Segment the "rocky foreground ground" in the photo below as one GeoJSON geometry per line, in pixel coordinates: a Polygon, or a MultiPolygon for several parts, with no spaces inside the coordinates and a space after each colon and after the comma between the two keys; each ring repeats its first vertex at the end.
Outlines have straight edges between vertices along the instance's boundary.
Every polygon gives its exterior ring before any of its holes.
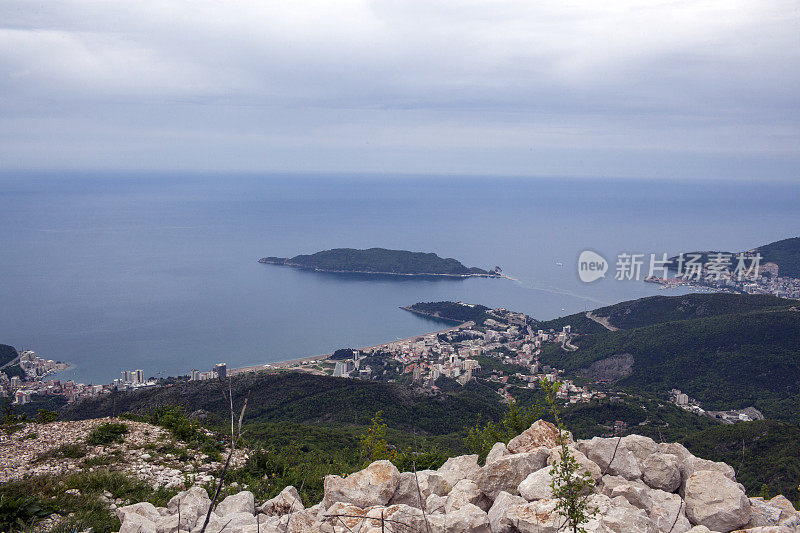
{"type": "MultiPolygon", "coordinates": [[[[64,456],[59,450],[68,445],[84,445],[91,431],[99,425],[113,421],[107,418],[80,421],[56,422],[45,424],[25,424],[21,429],[0,442],[0,482],[12,481],[33,475],[59,475],[93,470],[100,467],[127,473],[147,482],[154,487],[180,487],[188,478],[197,483],[207,483],[215,481],[212,473],[222,468],[220,463],[208,461],[206,456],[196,455],[187,461],[182,461],[171,452],[158,450],[186,447],[185,443],[172,439],[167,431],[157,426],[141,422],[123,421],[128,429],[123,442],[99,446],[85,446],[85,454],[75,457],[64,456]]],[[[246,458],[246,452],[238,450],[233,460],[234,464],[242,463],[246,458]]]]}
{"type": "MultiPolygon", "coordinates": [[[[552,464],[560,459],[556,427],[540,420],[507,444],[497,443],[481,467],[475,454],[451,458],[440,469],[401,473],[389,461],[378,461],[346,477],[326,476],[323,501],[305,509],[294,487],[287,487],[276,497],[256,507],[252,493],[244,491],[227,497],[212,510],[207,533],[415,532],[436,533],[558,533],[566,530],[550,490],[552,464]]],[[[633,435],[621,438],[593,438],[568,444],[583,469],[594,479],[595,487],[588,500],[597,513],[584,527],[586,533],[696,533],[742,531],[753,533],[800,533],[800,516],[787,499],[780,495],[768,501],[747,497],[731,466],[694,457],[680,444],[659,444],[646,437],[633,435]]],[[[119,533],[145,533],[200,532],[211,502],[205,490],[197,485],[175,496],[164,509],[144,502],[116,509],[122,525],[119,533]]]]}

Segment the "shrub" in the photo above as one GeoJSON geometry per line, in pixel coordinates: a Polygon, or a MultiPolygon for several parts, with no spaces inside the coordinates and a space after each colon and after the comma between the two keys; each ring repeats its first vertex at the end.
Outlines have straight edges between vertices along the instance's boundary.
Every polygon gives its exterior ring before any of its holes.
{"type": "Polygon", "coordinates": [[[36,458],[36,462],[40,462],[48,459],[57,458],[67,458],[76,459],[84,457],[87,453],[86,446],[82,444],[67,444],[51,449],[43,453],[36,458]]]}
{"type": "Polygon", "coordinates": [[[123,436],[128,432],[128,427],[123,423],[108,422],[100,425],[92,430],[86,440],[86,444],[91,445],[105,445],[123,441],[123,436]]]}
{"type": "Polygon", "coordinates": [[[5,494],[0,494],[0,530],[8,531],[20,530],[51,514],[49,509],[35,498],[24,496],[16,496],[5,494]]]}

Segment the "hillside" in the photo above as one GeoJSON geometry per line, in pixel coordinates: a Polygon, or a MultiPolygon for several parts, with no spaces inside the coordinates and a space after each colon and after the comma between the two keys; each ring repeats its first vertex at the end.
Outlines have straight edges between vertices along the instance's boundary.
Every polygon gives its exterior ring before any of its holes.
{"type": "Polygon", "coordinates": [[[592,311],[596,316],[608,317],[611,324],[621,329],[630,329],[679,320],[694,319],[772,309],[785,309],[797,305],[797,301],[785,299],[770,295],[754,295],[721,293],[701,294],[697,293],[680,296],[654,296],[628,301],[597,309],[592,311]]]}
{"type": "Polygon", "coordinates": [[[0,367],[8,363],[18,357],[18,353],[16,349],[12,346],[3,344],[0,344],[0,367]]]}
{"type": "Polygon", "coordinates": [[[683,444],[693,453],[701,457],[714,457],[716,461],[723,461],[735,467],[737,472],[737,480],[744,484],[750,493],[758,493],[762,485],[766,485],[770,494],[780,492],[796,502],[800,496],[800,491],[796,481],[800,478],[800,427],[772,420],[764,420],[728,425],[715,426],[683,439],[683,444]]]}
{"type": "Polygon", "coordinates": [[[476,267],[468,268],[456,259],[439,257],[436,253],[429,253],[373,248],[363,250],[347,248],[342,248],[323,251],[308,255],[300,255],[290,258],[271,257],[261,258],[260,263],[276,264],[320,271],[406,275],[441,275],[462,277],[472,275],[491,276],[495,274],[476,267]]]}
{"type": "MultiPolygon", "coordinates": [[[[760,253],[762,257],[761,263],[774,263],[779,266],[778,275],[783,277],[800,278],[800,237],[792,237],[754,248],[752,251],[760,253]]],[[[707,263],[710,254],[718,253],[721,251],[695,251],[687,253],[696,254],[700,254],[699,263],[707,263]]],[[[674,266],[676,263],[677,257],[668,258],[674,266]]],[[[737,252],[728,252],[723,252],[735,256],[737,252]]]]}
{"type": "Polygon", "coordinates": [[[619,354],[630,354],[633,358],[633,373],[617,381],[618,385],[649,392],[663,394],[673,388],[679,388],[702,403],[704,408],[718,410],[755,406],[767,417],[795,423],[800,422],[800,311],[768,310],[736,313],[664,323],[627,330],[585,336],[576,341],[579,347],[577,351],[568,353],[558,348],[547,348],[540,357],[544,362],[590,378],[599,378],[596,367],[591,364],[619,354]]]}
{"type": "Polygon", "coordinates": [[[761,253],[764,262],[771,262],[776,263],[779,267],[779,275],[789,277],[800,278],[800,237],[793,237],[768,244],[757,248],[756,250],[761,253]]]}
{"type": "MultiPolygon", "coordinates": [[[[503,410],[496,396],[488,396],[471,386],[438,395],[412,389],[399,384],[336,378],[299,373],[286,372],[277,374],[245,374],[233,380],[234,396],[241,398],[250,394],[245,422],[303,424],[349,426],[367,426],[376,412],[381,411],[390,427],[410,432],[438,435],[459,431],[473,424],[477,412],[494,420],[503,410]]],[[[141,390],[133,393],[116,393],[64,408],[61,415],[67,419],[96,418],[124,412],[146,412],[157,406],[169,405],[181,407],[190,413],[201,409],[221,419],[229,412],[218,381],[181,382],[172,386],[141,390]]]]}

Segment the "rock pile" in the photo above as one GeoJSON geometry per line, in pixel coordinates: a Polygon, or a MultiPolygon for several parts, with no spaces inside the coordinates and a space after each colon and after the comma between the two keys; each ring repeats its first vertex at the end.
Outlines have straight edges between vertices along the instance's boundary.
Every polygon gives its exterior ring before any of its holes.
{"type": "MultiPolygon", "coordinates": [[[[457,533],[555,533],[566,529],[550,490],[551,466],[560,459],[556,427],[540,420],[507,445],[498,442],[482,467],[475,454],[451,458],[440,469],[401,473],[389,461],[378,461],[347,477],[331,475],[324,479],[324,499],[306,509],[293,486],[287,487],[276,497],[256,507],[252,493],[245,491],[228,497],[215,506],[206,531],[210,533],[330,533],[356,531],[363,533],[394,532],[457,533]]],[[[758,498],[748,498],[730,466],[697,458],[679,444],[659,444],[648,438],[634,435],[620,438],[569,441],[569,447],[582,468],[595,480],[595,488],[588,500],[597,513],[583,528],[589,533],[697,533],[743,531],[751,533],[800,533],[800,516],[789,501],[781,495],[768,501],[758,498]]],[[[141,503],[116,510],[122,523],[120,533],[149,533],[200,532],[211,502],[206,492],[198,486],[176,495],[164,509],[141,503]]]]}
{"type": "MultiPolygon", "coordinates": [[[[173,440],[166,430],[155,425],[127,420],[123,421],[128,429],[123,442],[100,446],[87,446],[83,457],[67,457],[54,453],[64,445],[83,445],[91,431],[101,424],[113,421],[109,417],[79,421],[57,422],[45,424],[27,424],[0,442],[0,483],[35,475],[59,475],[87,470],[92,472],[96,465],[124,472],[147,482],[155,487],[174,487],[183,485],[187,477],[197,483],[207,483],[215,481],[212,472],[221,469],[221,463],[208,461],[206,456],[198,456],[190,461],[181,461],[170,453],[159,453],[158,448],[167,444],[185,448],[185,443],[173,440]]],[[[232,461],[234,465],[243,463],[246,459],[246,451],[238,449],[232,461]]]]}

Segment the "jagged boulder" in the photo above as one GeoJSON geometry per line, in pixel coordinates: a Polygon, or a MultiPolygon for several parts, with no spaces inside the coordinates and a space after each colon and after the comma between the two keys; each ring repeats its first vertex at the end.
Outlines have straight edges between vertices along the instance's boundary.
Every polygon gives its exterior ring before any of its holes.
{"type": "MultiPolygon", "coordinates": [[[[231,512],[224,516],[218,514],[213,511],[207,527],[204,533],[219,533],[223,532],[230,533],[241,533],[241,530],[249,526],[257,526],[256,518],[252,513],[242,512],[231,512]]],[[[194,533],[199,533],[204,519],[202,519],[192,531],[194,533]]]]}
{"type": "Polygon", "coordinates": [[[612,499],[620,496],[624,498],[633,506],[643,510],[648,509],[651,505],[651,495],[652,489],[640,481],[634,481],[628,480],[620,476],[613,476],[607,475],[603,476],[600,488],[601,493],[612,499]]]}
{"type": "Polygon", "coordinates": [[[180,509],[181,521],[182,528],[184,525],[189,529],[194,527],[200,517],[205,517],[211,504],[211,501],[205,489],[195,485],[187,490],[177,493],[168,503],[167,508],[170,513],[177,515],[180,509]]]}
{"type": "Polygon", "coordinates": [[[343,478],[337,475],[329,475],[324,478],[324,490],[323,507],[327,508],[337,502],[351,503],[362,508],[378,505],[386,505],[395,493],[400,481],[400,474],[396,467],[389,461],[381,460],[372,463],[365,469],[343,478]]]}
{"type": "Polygon", "coordinates": [[[121,522],[120,533],[156,533],[156,527],[155,522],[139,514],[131,513],[124,517],[124,521],[121,522]]]}
{"type": "Polygon", "coordinates": [[[143,517],[150,521],[155,523],[161,516],[155,506],[147,502],[142,502],[117,508],[116,511],[117,518],[123,523],[131,516],[136,515],[143,517]]]}
{"type": "Polygon", "coordinates": [[[241,492],[228,496],[217,505],[214,511],[218,516],[225,517],[239,513],[247,513],[254,516],[255,509],[253,492],[248,491],[241,492]]]}
{"type": "Polygon", "coordinates": [[[543,499],[519,505],[507,507],[500,520],[500,530],[523,533],[558,533],[564,526],[564,519],[556,510],[557,500],[543,499]]]}
{"type": "Polygon", "coordinates": [[[747,497],[737,484],[718,470],[701,470],[692,474],[685,483],[686,516],[693,524],[706,526],[714,531],[725,533],[739,529],[750,521],[751,516],[750,503],[747,497]]]}
{"type": "Polygon", "coordinates": [[[376,533],[384,531],[425,531],[425,520],[421,510],[404,504],[385,506],[373,506],[362,508],[352,504],[337,502],[326,511],[322,523],[318,524],[318,531],[325,533],[335,533],[345,530],[357,531],[365,533],[376,533]]]}
{"type": "Polygon", "coordinates": [[[510,454],[506,445],[506,444],[499,442],[495,443],[487,455],[485,462],[486,465],[500,458],[510,454]]]}
{"type": "Polygon", "coordinates": [[[635,480],[640,479],[642,474],[636,456],[628,448],[626,442],[619,438],[607,438],[595,437],[589,440],[578,441],[575,446],[590,460],[598,465],[603,473],[624,477],[629,480],[635,480]]]}
{"type": "MultiPolygon", "coordinates": [[[[429,520],[431,528],[431,533],[492,533],[492,531],[487,513],[475,505],[467,503],[459,508],[445,514],[432,515],[429,520]]],[[[426,531],[424,524],[418,531],[426,531]]]]}
{"type": "MultiPolygon", "coordinates": [[[[570,445],[568,448],[570,455],[578,462],[581,467],[580,472],[589,474],[595,482],[599,481],[602,475],[600,468],[597,464],[589,459],[579,450],[574,445],[570,445]]],[[[556,447],[549,450],[548,465],[554,465],[561,462],[562,448],[560,447],[556,447]]]]}
{"type": "Polygon", "coordinates": [[[500,458],[480,469],[475,480],[479,488],[492,501],[502,490],[514,494],[518,494],[518,485],[530,474],[545,467],[550,452],[545,448],[538,448],[532,452],[513,454],[500,458]]]}
{"type": "Polygon", "coordinates": [[[527,502],[523,497],[514,495],[502,490],[497,496],[488,512],[488,516],[490,523],[491,529],[493,533],[512,533],[511,524],[501,525],[502,518],[509,507],[526,504],[527,502]]]}
{"type": "Polygon", "coordinates": [[[474,480],[481,468],[478,463],[478,455],[465,455],[449,458],[437,471],[447,485],[451,488],[455,486],[461,479],[469,479],[474,480]]]}
{"type": "Polygon", "coordinates": [[[800,516],[790,501],[782,495],[778,495],[767,502],[772,506],[781,509],[781,515],[778,522],[782,525],[786,524],[790,521],[794,520],[796,525],[800,516]]]}
{"type": "MultiPolygon", "coordinates": [[[[561,444],[558,439],[559,435],[559,429],[552,423],[542,420],[537,420],[526,430],[509,441],[507,448],[510,453],[521,453],[530,452],[540,447],[552,448],[561,444]]],[[[567,431],[562,431],[564,439],[569,443],[573,442],[571,433],[567,431]]]]}
{"type": "Polygon", "coordinates": [[[643,480],[649,487],[669,492],[674,492],[680,488],[682,478],[679,459],[676,455],[664,453],[654,453],[645,459],[641,466],[643,480]]]}
{"type": "Polygon", "coordinates": [[[766,526],[775,526],[780,525],[780,519],[782,511],[779,507],[774,506],[760,498],[750,498],[751,518],[745,528],[750,528],[766,526]]]}
{"type": "Polygon", "coordinates": [[[305,509],[303,505],[298,492],[295,487],[290,485],[285,488],[275,497],[267,501],[258,508],[258,512],[266,516],[280,516],[296,511],[305,509]]]}
{"type": "Polygon", "coordinates": [[[395,504],[405,504],[414,507],[420,508],[434,491],[431,490],[434,489],[440,493],[446,488],[446,483],[443,478],[431,470],[424,470],[416,472],[401,472],[398,487],[389,502],[390,505],[395,504]]]}
{"type": "Polygon", "coordinates": [[[431,513],[444,513],[446,504],[446,497],[435,494],[431,494],[426,500],[425,506],[426,512],[431,513]]]}
{"type": "Polygon", "coordinates": [[[449,514],[467,504],[478,506],[481,510],[486,511],[489,509],[490,503],[474,481],[467,479],[463,479],[458,482],[446,498],[445,505],[445,513],[449,514]]]}
{"type": "Polygon", "coordinates": [[[552,475],[552,467],[548,466],[530,474],[519,484],[518,489],[519,494],[527,501],[532,501],[541,499],[552,498],[553,496],[551,485],[553,480],[552,475]]]}
{"type": "Polygon", "coordinates": [[[623,436],[621,441],[625,446],[634,456],[641,469],[646,459],[658,451],[658,444],[651,438],[645,436],[634,434],[623,436]]]}
{"type": "MultiPolygon", "coordinates": [[[[280,516],[276,529],[282,533],[318,533],[323,525],[317,518],[316,514],[307,509],[280,516]]],[[[229,533],[226,529],[225,533],[229,533]]]]}
{"type": "Polygon", "coordinates": [[[692,526],[685,514],[682,498],[679,495],[660,490],[654,489],[649,494],[649,506],[646,510],[648,515],[661,533],[684,533],[692,528],[692,526]]]}

